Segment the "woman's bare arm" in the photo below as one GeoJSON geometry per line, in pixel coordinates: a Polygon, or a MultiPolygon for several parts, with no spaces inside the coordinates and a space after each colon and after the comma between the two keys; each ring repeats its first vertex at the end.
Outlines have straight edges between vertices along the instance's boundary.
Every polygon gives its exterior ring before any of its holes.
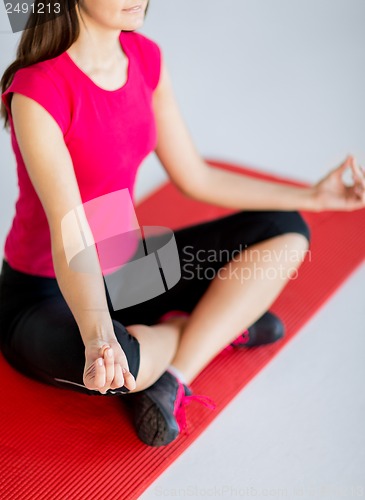
{"type": "Polygon", "coordinates": [[[234,209],[285,210],[304,210],[317,211],[325,209],[351,210],[365,207],[365,179],[354,158],[350,157],[342,164],[329,173],[325,178],[308,187],[296,187],[279,183],[256,179],[242,173],[236,173],[212,167],[203,160],[196,149],[180,113],[174,94],[170,78],[166,68],[163,63],[160,82],[154,94],[154,107],[158,130],[158,142],[156,150],[157,155],[173,183],[187,196],[206,202],[234,209]],[[354,188],[345,188],[341,178],[343,171],[351,167],[354,180],[354,188]]]}
{"type": "MultiPolygon", "coordinates": [[[[15,131],[20,150],[32,183],[45,211],[50,230],[53,262],[56,276],[60,289],[78,325],[85,347],[92,343],[107,344],[116,340],[112,321],[108,308],[101,268],[95,246],[90,247],[86,258],[89,272],[79,272],[69,266],[66,257],[61,228],[62,221],[66,215],[77,207],[82,207],[82,202],[71,158],[63,138],[61,130],[53,118],[36,102],[21,94],[14,93],[11,106],[15,131]]],[[[103,378],[103,367],[98,368],[100,377],[95,383],[108,388],[112,382],[111,377],[116,377],[114,386],[119,387],[124,384],[121,367],[114,371],[110,358],[105,355],[105,377],[103,378]]],[[[68,243],[78,242],[81,237],[69,228],[67,233],[68,243]]],[[[128,363],[122,350],[118,355],[123,367],[128,367],[128,363]]],[[[84,227],[90,229],[84,216],[84,227]]],[[[131,380],[126,379],[126,386],[131,380]]]]}

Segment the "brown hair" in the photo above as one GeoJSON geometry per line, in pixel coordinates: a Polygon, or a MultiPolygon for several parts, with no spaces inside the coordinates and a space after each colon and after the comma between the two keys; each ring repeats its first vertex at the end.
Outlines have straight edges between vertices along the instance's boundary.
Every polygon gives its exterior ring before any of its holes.
{"type": "MultiPolygon", "coordinates": [[[[50,0],[52,6],[56,3],[60,4],[62,13],[57,15],[51,12],[47,12],[37,13],[38,9],[38,3],[42,4],[42,0],[36,0],[34,3],[34,11],[29,17],[26,24],[18,45],[15,61],[5,70],[0,82],[0,94],[4,93],[11,84],[17,70],[58,56],[64,52],[75,42],[79,35],[80,30],[79,21],[75,7],[79,5],[80,0],[50,0]]],[[[0,118],[4,119],[4,129],[8,128],[9,124],[9,118],[7,110],[3,101],[1,99],[0,114],[0,118]]],[[[146,14],[150,3],[148,1],[145,13],[146,14]]],[[[79,10],[81,19],[83,18],[79,10]]]]}
{"type": "MultiPolygon", "coordinates": [[[[10,85],[17,70],[34,64],[42,61],[56,57],[68,49],[79,36],[79,22],[75,7],[79,2],[79,0],[57,0],[57,3],[61,4],[61,15],[56,15],[49,12],[37,13],[39,0],[35,2],[34,12],[29,16],[23,32],[17,49],[15,61],[6,69],[1,79],[0,85],[1,93],[5,92],[10,85]]],[[[8,128],[9,124],[9,118],[7,110],[3,102],[1,100],[0,117],[4,119],[4,128],[8,128]]]]}

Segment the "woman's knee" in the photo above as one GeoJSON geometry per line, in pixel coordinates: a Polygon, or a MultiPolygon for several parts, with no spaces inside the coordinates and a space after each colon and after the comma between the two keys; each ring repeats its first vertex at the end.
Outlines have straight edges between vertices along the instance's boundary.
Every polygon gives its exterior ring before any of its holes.
{"type": "Polygon", "coordinates": [[[166,369],[171,361],[176,351],[178,344],[178,336],[166,328],[157,330],[155,328],[140,324],[128,326],[129,332],[137,339],[140,347],[140,363],[138,373],[136,379],[136,389],[129,392],[137,392],[146,388],[153,384],[162,374],[166,369]]]}
{"type": "Polygon", "coordinates": [[[310,229],[307,223],[299,212],[295,211],[291,212],[280,212],[276,219],[276,223],[282,234],[294,233],[299,234],[305,238],[306,242],[306,246],[309,247],[311,239],[311,234],[310,229]]]}
{"type": "MultiPolygon", "coordinates": [[[[287,266],[292,267],[299,267],[306,258],[310,245],[311,237],[310,228],[300,213],[296,211],[275,211],[267,214],[267,219],[270,224],[266,235],[267,239],[273,238],[280,241],[280,247],[282,247],[280,254],[281,258],[285,261],[287,266]]],[[[275,250],[275,258],[278,252],[275,250]]]]}
{"type": "Polygon", "coordinates": [[[271,238],[289,233],[297,233],[303,236],[306,240],[308,245],[310,244],[311,236],[310,228],[299,211],[264,210],[250,211],[242,210],[232,216],[237,228],[240,228],[242,241],[248,246],[271,238]]]}
{"type": "Polygon", "coordinates": [[[306,257],[308,252],[309,246],[309,241],[307,237],[303,234],[299,232],[292,231],[287,233],[284,233],[278,236],[282,241],[281,249],[282,257],[287,267],[298,268],[302,264],[306,257]]]}

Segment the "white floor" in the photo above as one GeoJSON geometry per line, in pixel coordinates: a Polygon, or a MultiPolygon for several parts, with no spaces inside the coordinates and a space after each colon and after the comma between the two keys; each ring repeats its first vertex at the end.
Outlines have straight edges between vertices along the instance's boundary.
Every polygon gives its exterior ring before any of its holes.
{"type": "Polygon", "coordinates": [[[241,392],[176,462],[166,470],[139,499],[144,500],[157,498],[238,498],[306,500],[323,499],[334,500],[338,498],[347,500],[365,497],[365,329],[364,285],[365,279],[365,265],[363,265],[300,332],[241,392]]]}

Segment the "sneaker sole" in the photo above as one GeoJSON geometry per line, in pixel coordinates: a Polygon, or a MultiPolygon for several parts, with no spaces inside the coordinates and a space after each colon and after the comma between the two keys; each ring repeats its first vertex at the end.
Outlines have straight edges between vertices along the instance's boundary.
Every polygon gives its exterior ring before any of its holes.
{"type": "Polygon", "coordinates": [[[178,437],[180,431],[176,424],[171,417],[169,418],[164,415],[161,410],[153,401],[150,397],[144,394],[140,394],[138,407],[139,411],[139,415],[135,415],[136,429],[139,439],[147,445],[156,447],[167,445],[178,437]]]}

